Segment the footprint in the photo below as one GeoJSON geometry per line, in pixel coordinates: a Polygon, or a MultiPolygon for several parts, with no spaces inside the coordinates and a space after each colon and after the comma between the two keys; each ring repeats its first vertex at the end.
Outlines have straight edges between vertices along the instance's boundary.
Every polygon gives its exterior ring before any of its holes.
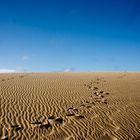
{"type": "MultiPolygon", "coordinates": [[[[9,139],[8,132],[6,129],[3,131],[3,134],[1,134],[1,140],[8,140],[9,139]]],[[[1,131],[2,131],[2,130],[1,129],[1,131]]]]}
{"type": "Polygon", "coordinates": [[[85,101],[85,103],[90,103],[90,101],[85,101]]]}
{"type": "Polygon", "coordinates": [[[106,101],[103,102],[104,104],[108,104],[108,102],[106,101]]]}
{"type": "Polygon", "coordinates": [[[103,97],[102,102],[102,103],[107,104],[108,104],[107,99],[104,99],[103,97]]]}
{"type": "Polygon", "coordinates": [[[101,93],[101,94],[105,92],[101,90],[99,93],[101,93]]]}
{"type": "Polygon", "coordinates": [[[87,86],[87,84],[84,84],[84,86],[87,86]]]}
{"type": "Polygon", "coordinates": [[[93,90],[98,90],[98,87],[94,87],[93,90]]]}
{"type": "Polygon", "coordinates": [[[76,113],[78,113],[78,109],[76,108],[75,108],[72,110],[76,113]]]}
{"type": "Polygon", "coordinates": [[[80,106],[84,107],[87,105],[83,104],[80,106]]]}
{"type": "Polygon", "coordinates": [[[93,107],[91,106],[87,106],[88,107],[85,107],[89,109],[93,107]]]}
{"type": "Polygon", "coordinates": [[[35,125],[38,124],[36,125],[41,124],[43,124],[41,122],[37,120],[33,120],[31,123],[31,124],[35,125]]]}
{"type": "Polygon", "coordinates": [[[93,87],[89,85],[88,86],[87,84],[87,88],[90,89],[93,87]]]}
{"type": "Polygon", "coordinates": [[[111,93],[107,92],[104,94],[108,95],[111,93]]]}
{"type": "Polygon", "coordinates": [[[82,115],[78,115],[74,116],[74,118],[80,120],[78,119],[82,119],[86,118],[82,115]]]}
{"type": "Polygon", "coordinates": [[[106,96],[102,95],[101,94],[101,98],[104,98],[106,96]]]}
{"type": "Polygon", "coordinates": [[[63,124],[64,121],[63,118],[56,118],[55,121],[55,123],[60,125],[63,124]]]}
{"type": "Polygon", "coordinates": [[[98,96],[99,94],[97,91],[93,93],[95,94],[94,95],[98,96]]]}
{"type": "Polygon", "coordinates": [[[95,98],[95,102],[96,102],[100,103],[101,101],[101,99],[99,98],[95,98]]]}
{"type": "Polygon", "coordinates": [[[22,127],[18,125],[11,125],[11,129],[12,128],[17,131],[22,130],[22,127]]]}
{"type": "Polygon", "coordinates": [[[90,104],[95,105],[95,102],[93,101],[91,101],[90,104]]]}
{"type": "Polygon", "coordinates": [[[70,117],[76,115],[74,113],[65,114],[67,115],[65,116],[70,117]]]}
{"type": "Polygon", "coordinates": [[[73,107],[70,108],[66,111],[69,111],[69,114],[75,114],[76,113],[77,114],[78,113],[78,109],[76,108],[71,108],[73,107]]]}
{"type": "Polygon", "coordinates": [[[55,116],[51,115],[53,116],[48,116],[48,119],[47,119],[50,124],[53,125],[55,122],[55,116]]]}
{"type": "Polygon", "coordinates": [[[49,122],[46,124],[42,124],[41,123],[40,128],[44,128],[47,129],[52,128],[52,126],[49,122]]]}
{"type": "Polygon", "coordinates": [[[41,138],[45,137],[44,138],[47,136],[51,135],[53,132],[53,127],[50,122],[46,122],[48,123],[42,123],[41,125],[34,127],[33,131],[34,131],[36,135],[37,133],[37,137],[41,137],[39,138],[43,137],[41,138]]]}
{"type": "Polygon", "coordinates": [[[99,84],[99,81],[96,81],[93,83],[98,84],[99,84]]]}
{"type": "Polygon", "coordinates": [[[67,111],[72,110],[73,110],[73,107],[71,107],[67,109],[69,110],[67,111]]]}
{"type": "Polygon", "coordinates": [[[52,120],[56,118],[53,116],[48,116],[48,120],[52,120]]]}
{"type": "Polygon", "coordinates": [[[8,135],[3,135],[5,136],[1,137],[1,140],[8,140],[8,135]]]}

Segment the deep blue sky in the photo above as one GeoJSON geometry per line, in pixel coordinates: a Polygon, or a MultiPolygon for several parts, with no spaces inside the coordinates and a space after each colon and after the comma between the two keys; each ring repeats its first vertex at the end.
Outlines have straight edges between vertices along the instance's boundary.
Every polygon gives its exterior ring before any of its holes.
{"type": "Polygon", "coordinates": [[[0,0],[0,69],[15,70],[42,71],[55,71],[71,69],[77,71],[140,71],[140,0],[43,0],[0,0]]]}

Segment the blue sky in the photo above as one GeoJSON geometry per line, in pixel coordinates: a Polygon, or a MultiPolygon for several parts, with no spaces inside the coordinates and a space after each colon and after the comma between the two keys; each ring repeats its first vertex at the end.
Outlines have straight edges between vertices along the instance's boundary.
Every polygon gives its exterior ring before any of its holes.
{"type": "Polygon", "coordinates": [[[73,70],[78,71],[140,71],[140,62],[139,64],[140,56],[140,0],[66,0],[0,0],[0,71],[21,71],[26,70],[32,72],[67,71],[73,70]]]}

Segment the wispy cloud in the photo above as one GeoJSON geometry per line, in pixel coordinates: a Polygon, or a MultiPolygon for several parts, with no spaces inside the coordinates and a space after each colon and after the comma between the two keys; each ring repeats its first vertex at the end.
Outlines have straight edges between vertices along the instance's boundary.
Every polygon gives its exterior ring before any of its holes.
{"type": "Polygon", "coordinates": [[[64,72],[74,72],[75,71],[74,68],[67,68],[62,71],[64,72]]]}
{"type": "Polygon", "coordinates": [[[24,69],[8,69],[2,68],[4,69],[0,69],[0,73],[25,73],[30,72],[24,69]]]}
{"type": "Polygon", "coordinates": [[[22,60],[25,61],[25,60],[29,60],[29,56],[24,55],[23,57],[22,55],[22,60]]]}
{"type": "Polygon", "coordinates": [[[66,68],[64,69],[52,71],[50,72],[66,72],[64,73],[69,72],[74,72],[76,70],[73,68],[66,68]]]}
{"type": "Polygon", "coordinates": [[[0,73],[15,73],[19,71],[12,69],[0,69],[0,73]]]}

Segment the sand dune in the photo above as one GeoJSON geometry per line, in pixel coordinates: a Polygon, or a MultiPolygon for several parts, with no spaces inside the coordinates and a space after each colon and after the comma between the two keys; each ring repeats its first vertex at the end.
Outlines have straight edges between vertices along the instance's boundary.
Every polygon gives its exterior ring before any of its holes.
{"type": "Polygon", "coordinates": [[[12,140],[140,140],[140,73],[129,73],[125,72],[123,73],[42,73],[20,74],[0,74],[0,139],[7,140],[5,139],[12,140]]]}

